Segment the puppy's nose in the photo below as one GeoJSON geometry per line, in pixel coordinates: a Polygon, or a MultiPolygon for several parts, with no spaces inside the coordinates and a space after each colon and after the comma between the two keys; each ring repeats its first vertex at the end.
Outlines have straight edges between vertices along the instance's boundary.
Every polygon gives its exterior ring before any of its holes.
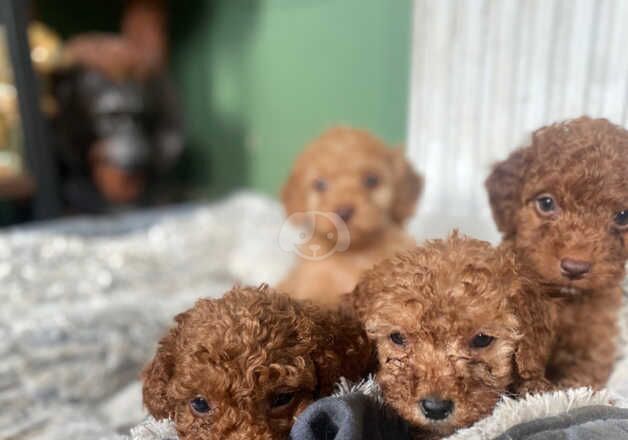
{"type": "Polygon", "coordinates": [[[592,266],[590,262],[586,261],[576,260],[568,258],[563,258],[560,263],[561,269],[561,273],[566,277],[570,279],[576,279],[580,278],[590,271],[592,266]]]}
{"type": "Polygon", "coordinates": [[[346,222],[350,220],[354,213],[354,207],[350,205],[344,205],[339,207],[338,207],[335,212],[342,220],[346,222]]]}
{"type": "Polygon", "coordinates": [[[419,405],[421,410],[425,417],[432,420],[441,420],[447,418],[452,412],[454,404],[451,400],[443,400],[439,398],[434,397],[430,397],[425,399],[420,400],[419,405]]]}

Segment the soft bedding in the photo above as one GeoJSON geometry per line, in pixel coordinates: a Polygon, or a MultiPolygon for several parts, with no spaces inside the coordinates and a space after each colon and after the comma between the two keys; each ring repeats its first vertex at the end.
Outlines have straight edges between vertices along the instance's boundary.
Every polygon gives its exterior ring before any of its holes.
{"type": "MultiPolygon", "coordinates": [[[[215,296],[237,281],[247,284],[279,281],[294,257],[280,248],[277,241],[284,225],[281,207],[273,200],[250,193],[241,193],[215,204],[188,206],[105,219],[81,219],[37,225],[0,233],[0,302],[0,435],[0,439],[45,440],[167,440],[177,438],[171,423],[147,418],[141,404],[141,388],[137,379],[139,370],[153,353],[157,339],[172,322],[172,317],[202,296],[215,296]]],[[[451,440],[495,438],[500,435],[527,435],[530,440],[561,438],[621,438],[625,415],[623,401],[614,394],[628,395],[628,361],[619,360],[607,391],[595,393],[582,389],[516,401],[505,399],[491,417],[454,435],[451,440]],[[556,425],[556,418],[526,426],[526,422],[557,416],[570,425],[556,425]]],[[[312,406],[299,420],[293,433],[294,439],[313,439],[318,431],[309,430],[314,421],[326,421],[316,411],[326,411],[328,420],[337,421],[339,440],[404,438],[405,426],[378,403],[375,383],[369,382],[359,387],[340,386],[340,395],[312,406]],[[343,432],[343,420],[351,422],[343,432]]]]}

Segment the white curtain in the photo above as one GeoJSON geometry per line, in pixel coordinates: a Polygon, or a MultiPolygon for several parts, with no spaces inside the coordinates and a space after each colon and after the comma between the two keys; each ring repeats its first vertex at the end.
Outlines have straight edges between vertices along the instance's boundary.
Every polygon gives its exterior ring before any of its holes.
{"type": "Polygon", "coordinates": [[[532,130],[551,122],[584,114],[601,117],[626,126],[628,115],[628,0],[415,0],[409,124],[408,154],[416,166],[426,177],[426,190],[416,217],[410,227],[422,238],[441,236],[455,227],[480,238],[497,240],[498,236],[491,218],[483,183],[492,163],[506,157],[512,149],[524,143],[532,130]]]}

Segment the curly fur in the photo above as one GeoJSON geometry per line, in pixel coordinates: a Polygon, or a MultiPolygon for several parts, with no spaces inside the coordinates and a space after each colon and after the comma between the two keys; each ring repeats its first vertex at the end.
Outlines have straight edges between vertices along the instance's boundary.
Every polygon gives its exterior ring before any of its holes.
{"type": "Polygon", "coordinates": [[[219,299],[201,299],[191,309],[175,317],[177,324],[161,340],[155,357],[143,371],[143,401],[151,415],[157,419],[172,418],[181,440],[246,439],[277,439],[286,437],[295,417],[317,397],[332,394],[334,384],[343,376],[355,381],[363,376],[372,356],[370,345],[359,324],[338,312],[324,311],[308,303],[300,303],[265,286],[257,288],[236,287],[219,299]],[[205,398],[211,409],[206,415],[198,415],[190,406],[190,401],[199,396],[205,398]],[[278,408],[271,408],[272,398],[278,393],[295,393],[292,401],[278,408]]]}
{"type": "Polygon", "coordinates": [[[544,289],[560,309],[557,331],[558,339],[549,368],[551,379],[562,386],[586,386],[601,387],[606,383],[616,356],[617,316],[621,300],[620,286],[628,253],[628,228],[619,228],[613,225],[613,218],[619,212],[628,208],[628,132],[606,120],[583,117],[539,129],[533,134],[531,144],[513,152],[508,159],[496,165],[486,184],[495,221],[505,240],[504,245],[513,247],[526,270],[544,285],[544,289]],[[572,280],[561,274],[560,262],[564,257],[592,263],[591,271],[580,279],[572,280]],[[543,216],[536,207],[537,196],[550,194],[558,205],[557,214],[543,216]]]}
{"type": "Polygon", "coordinates": [[[489,243],[460,236],[455,232],[446,240],[435,240],[380,263],[365,274],[355,289],[347,298],[377,348],[379,363],[377,377],[387,403],[426,436],[430,434],[443,435],[469,425],[490,413],[503,394],[548,390],[550,385],[544,376],[552,339],[553,308],[546,307],[541,295],[519,275],[513,254],[504,248],[493,248],[489,243]],[[430,396],[453,401],[453,411],[446,419],[438,421],[430,420],[423,415],[418,402],[430,396]],[[470,342],[479,332],[496,338],[487,348],[472,348],[470,342]],[[398,332],[405,342],[401,346],[390,336],[398,332]]]}
{"type": "MultiPolygon", "coordinates": [[[[415,241],[402,230],[406,219],[413,214],[424,182],[405,158],[401,149],[391,149],[383,142],[365,131],[347,127],[337,127],[326,131],[309,145],[296,161],[292,173],[282,189],[282,200],[287,214],[298,221],[300,217],[292,215],[310,211],[336,212],[343,207],[353,208],[355,214],[346,222],[350,236],[349,250],[337,253],[321,261],[301,259],[293,270],[281,284],[280,288],[301,299],[309,299],[326,304],[337,304],[340,294],[352,291],[361,273],[383,258],[393,255],[395,251],[413,246],[415,241]],[[367,176],[376,176],[377,184],[371,188],[366,181],[367,176]],[[315,182],[322,179],[327,187],[322,191],[316,189],[315,182]]],[[[313,240],[302,248],[305,253],[312,244],[325,250],[335,244],[335,226],[323,218],[317,218],[313,240]]]]}

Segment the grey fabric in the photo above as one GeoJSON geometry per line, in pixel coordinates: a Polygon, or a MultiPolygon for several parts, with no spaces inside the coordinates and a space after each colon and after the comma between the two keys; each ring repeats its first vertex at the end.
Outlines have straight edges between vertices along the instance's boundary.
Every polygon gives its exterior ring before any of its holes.
{"type": "Polygon", "coordinates": [[[613,439],[620,440],[628,439],[628,410],[607,406],[591,406],[573,410],[559,416],[539,419],[518,425],[510,429],[494,440],[607,440],[613,439]]]}
{"type": "Polygon", "coordinates": [[[298,418],[291,431],[290,440],[400,440],[411,439],[408,427],[402,420],[391,411],[385,408],[373,398],[361,393],[352,393],[337,397],[330,397],[319,400],[306,409],[298,418]]]}

